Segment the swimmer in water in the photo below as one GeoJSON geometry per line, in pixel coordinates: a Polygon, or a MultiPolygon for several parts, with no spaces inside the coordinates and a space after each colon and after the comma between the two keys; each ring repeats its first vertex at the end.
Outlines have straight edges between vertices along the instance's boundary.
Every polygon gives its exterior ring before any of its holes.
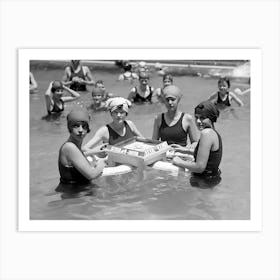
{"type": "Polygon", "coordinates": [[[133,103],[143,104],[144,103],[152,103],[152,100],[154,89],[153,87],[149,85],[149,77],[148,73],[144,72],[141,72],[139,75],[139,86],[137,87],[133,87],[130,91],[130,93],[128,97],[128,100],[133,103]]]}
{"type": "Polygon", "coordinates": [[[38,86],[38,85],[35,79],[33,74],[30,72],[29,75],[29,87],[30,93],[34,93],[37,92],[38,86]]]}
{"type": "Polygon", "coordinates": [[[91,73],[88,67],[82,65],[80,60],[71,60],[71,65],[66,66],[63,78],[62,79],[64,85],[69,86],[71,90],[72,89],[76,91],[85,91],[87,90],[86,86],[89,85],[94,85],[94,81],[91,73]]]}
{"type": "Polygon", "coordinates": [[[230,86],[230,82],[228,78],[224,77],[223,77],[218,80],[218,91],[213,93],[212,93],[208,99],[210,101],[215,101],[215,103],[218,107],[219,108],[223,108],[230,107],[231,105],[231,101],[233,100],[234,102],[240,106],[244,106],[243,102],[236,96],[237,95],[230,91],[229,90],[230,86]]]}
{"type": "MultiPolygon", "coordinates": [[[[195,107],[195,114],[196,124],[201,133],[199,141],[194,151],[194,161],[186,161],[177,156],[173,158],[173,164],[181,167],[186,168],[191,171],[193,176],[205,179],[212,179],[216,177],[220,178],[219,177],[221,173],[219,167],[222,157],[223,150],[222,145],[222,139],[220,135],[216,130],[214,124],[219,116],[219,111],[213,103],[209,101],[204,101],[195,107]]],[[[180,149],[176,150],[180,152],[180,149]]]]}
{"type": "Polygon", "coordinates": [[[75,185],[79,186],[83,184],[94,184],[94,180],[101,175],[103,170],[106,165],[106,159],[100,159],[96,161],[94,166],[91,165],[83,153],[81,149],[82,144],[85,137],[90,131],[89,126],[90,119],[89,115],[87,111],[81,108],[78,109],[72,110],[67,116],[67,125],[70,135],[68,139],[61,147],[59,151],[58,165],[59,169],[60,177],[60,182],[64,184],[75,185]]]}
{"type": "Polygon", "coordinates": [[[105,102],[104,97],[104,90],[96,85],[95,85],[92,90],[92,97],[93,103],[91,105],[91,109],[93,109],[95,111],[103,111],[107,110],[106,100],[105,102]]]}
{"type": "Polygon", "coordinates": [[[60,113],[65,110],[64,109],[64,103],[73,101],[79,98],[80,94],[77,92],[63,85],[61,81],[56,80],[51,82],[45,94],[46,105],[48,114],[56,113],[60,113]],[[71,96],[63,96],[64,92],[65,91],[71,94],[71,96]]]}
{"type": "Polygon", "coordinates": [[[95,86],[101,89],[103,93],[102,98],[103,101],[105,101],[109,99],[109,98],[113,98],[114,96],[114,94],[110,92],[107,91],[104,84],[103,80],[98,80],[95,84],[95,86]]]}
{"type": "Polygon", "coordinates": [[[120,74],[118,78],[118,81],[128,81],[133,82],[133,81],[138,79],[138,75],[132,70],[132,65],[128,62],[130,61],[122,61],[120,65],[122,66],[119,66],[123,69],[124,73],[120,74]]]}
{"type": "Polygon", "coordinates": [[[174,145],[174,147],[184,147],[188,146],[188,150],[192,150],[192,145],[196,145],[197,140],[197,130],[193,119],[191,115],[181,112],[178,107],[180,101],[182,96],[180,89],[174,85],[168,85],[163,90],[163,95],[165,102],[167,112],[163,113],[159,115],[155,118],[152,139],[156,140],[167,141],[169,145],[174,145]]]}
{"type": "MultiPolygon", "coordinates": [[[[97,131],[91,140],[86,144],[82,148],[86,155],[91,155],[92,153],[91,149],[95,147],[101,143],[100,152],[102,152],[102,150],[107,144],[114,145],[120,142],[131,138],[135,136],[139,136],[139,137],[143,138],[142,134],[140,133],[133,122],[129,120],[126,120],[128,114],[129,106],[131,106],[131,102],[125,98],[119,97],[115,97],[107,100],[107,107],[110,113],[112,118],[112,122],[104,126],[97,130],[97,131]]],[[[96,153],[96,148],[93,152],[96,153]]]]}
{"type": "Polygon", "coordinates": [[[168,86],[173,84],[173,79],[172,75],[168,74],[167,74],[163,76],[163,87],[161,88],[157,88],[154,93],[153,97],[153,101],[163,103],[164,105],[165,99],[163,93],[164,88],[168,86]]]}

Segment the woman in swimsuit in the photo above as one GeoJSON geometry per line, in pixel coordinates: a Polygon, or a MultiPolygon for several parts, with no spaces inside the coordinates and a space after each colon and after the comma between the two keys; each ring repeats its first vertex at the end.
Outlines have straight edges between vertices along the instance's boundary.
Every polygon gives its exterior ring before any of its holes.
{"type": "Polygon", "coordinates": [[[94,85],[94,81],[91,73],[88,67],[81,64],[80,60],[71,60],[71,64],[70,66],[66,66],[63,78],[62,79],[64,85],[68,86],[72,89],[76,91],[85,91],[87,90],[86,86],[89,85],[94,85]]]}
{"type": "Polygon", "coordinates": [[[164,141],[167,141],[170,146],[172,144],[176,146],[174,147],[181,146],[179,147],[188,145],[189,149],[192,149],[191,145],[195,145],[197,138],[197,133],[195,125],[192,116],[184,113],[179,110],[178,105],[182,96],[180,89],[176,86],[172,85],[168,85],[163,89],[163,93],[165,105],[168,111],[159,115],[155,118],[152,139],[164,141]],[[188,144],[188,137],[190,142],[188,144]]]}
{"type": "Polygon", "coordinates": [[[56,113],[60,113],[65,110],[64,109],[64,103],[67,102],[73,101],[79,98],[80,94],[73,90],[63,85],[61,81],[56,80],[51,82],[45,94],[46,105],[48,114],[56,113]],[[72,95],[73,96],[63,96],[64,90],[72,95]]]}
{"type": "Polygon", "coordinates": [[[64,184],[69,184],[69,186],[80,186],[84,184],[94,183],[94,179],[101,175],[106,163],[104,159],[100,159],[96,162],[94,166],[90,164],[81,150],[83,140],[89,131],[90,131],[89,126],[90,117],[87,111],[81,108],[72,111],[67,115],[67,124],[70,135],[68,139],[61,147],[59,151],[58,165],[59,169],[60,177],[60,182],[64,184]]]}
{"type": "Polygon", "coordinates": [[[155,102],[159,102],[164,104],[164,101],[163,90],[165,87],[173,84],[173,79],[172,75],[168,74],[167,74],[163,76],[163,87],[159,88],[157,88],[154,92],[153,99],[151,99],[155,102]]]}
{"type": "Polygon", "coordinates": [[[228,78],[223,77],[218,80],[218,91],[211,94],[209,98],[207,99],[210,101],[214,101],[215,99],[215,103],[218,107],[219,108],[223,108],[231,106],[231,102],[232,100],[236,102],[239,106],[244,106],[243,102],[236,96],[233,92],[229,91],[230,86],[230,82],[228,78]]]}
{"type": "MultiPolygon", "coordinates": [[[[115,97],[107,100],[107,107],[111,114],[113,121],[109,124],[103,126],[99,129],[97,131],[91,140],[87,144],[83,146],[83,150],[87,156],[88,155],[92,154],[91,148],[95,147],[100,143],[104,144],[100,146],[100,153],[107,144],[113,145],[125,140],[131,138],[135,136],[143,137],[141,133],[138,130],[133,122],[129,120],[125,120],[128,114],[128,109],[130,105],[131,107],[131,102],[124,98],[120,97],[115,97]]],[[[96,148],[93,152],[96,153],[96,148]]]]}
{"type": "Polygon", "coordinates": [[[195,176],[206,179],[211,179],[219,177],[221,172],[220,173],[219,167],[222,157],[222,140],[220,135],[215,129],[214,123],[216,122],[219,115],[219,111],[213,103],[209,101],[204,101],[198,105],[195,109],[195,114],[196,122],[197,126],[200,131],[200,138],[194,152],[194,161],[186,161],[177,156],[173,158],[173,164],[185,168],[189,169],[193,174],[195,176]]]}

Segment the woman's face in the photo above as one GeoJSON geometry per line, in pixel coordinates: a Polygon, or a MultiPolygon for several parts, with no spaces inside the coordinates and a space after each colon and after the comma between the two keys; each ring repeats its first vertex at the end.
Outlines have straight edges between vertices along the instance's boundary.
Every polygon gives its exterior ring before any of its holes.
{"type": "Polygon", "coordinates": [[[121,123],[125,121],[127,114],[127,112],[120,108],[117,109],[112,112],[111,113],[112,118],[114,122],[119,123],[121,123]]]}
{"type": "Polygon", "coordinates": [[[63,96],[63,91],[64,93],[63,89],[58,89],[56,90],[55,90],[53,95],[53,99],[58,100],[63,96]]]}
{"type": "Polygon", "coordinates": [[[206,128],[212,127],[212,123],[209,118],[206,117],[201,114],[195,114],[195,118],[197,127],[199,130],[202,130],[206,128]]]}
{"type": "Polygon", "coordinates": [[[140,78],[139,83],[140,81],[140,84],[144,86],[145,85],[147,85],[149,80],[146,78],[140,78]]]}
{"type": "Polygon", "coordinates": [[[165,99],[165,105],[168,111],[173,111],[177,109],[179,101],[180,101],[180,99],[176,97],[170,96],[166,98],[165,99]]]}
{"type": "Polygon", "coordinates": [[[172,81],[169,79],[165,79],[163,82],[163,86],[165,87],[172,84],[172,81]]]}
{"type": "Polygon", "coordinates": [[[88,132],[88,123],[84,121],[77,121],[71,125],[71,135],[75,138],[79,140],[85,139],[84,138],[88,132]]]}
{"type": "Polygon", "coordinates": [[[227,82],[226,81],[222,81],[218,83],[218,87],[219,91],[225,93],[223,92],[227,92],[229,88],[227,82]]]}

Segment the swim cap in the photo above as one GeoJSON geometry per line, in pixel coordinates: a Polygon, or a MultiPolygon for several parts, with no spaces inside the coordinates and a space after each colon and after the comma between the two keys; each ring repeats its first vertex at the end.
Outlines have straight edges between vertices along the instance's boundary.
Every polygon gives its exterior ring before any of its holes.
{"type": "Polygon", "coordinates": [[[141,66],[143,69],[146,65],[146,62],[142,61],[139,63],[140,68],[141,66]]]}
{"type": "Polygon", "coordinates": [[[143,71],[142,70],[139,74],[139,79],[149,79],[149,74],[147,72],[143,71]]]}
{"type": "Polygon", "coordinates": [[[70,132],[73,125],[78,122],[86,122],[87,124],[87,132],[89,132],[90,131],[89,126],[90,118],[89,114],[87,110],[82,108],[76,108],[78,109],[73,109],[67,116],[67,125],[70,132]]]}
{"type": "Polygon", "coordinates": [[[162,65],[160,63],[156,63],[155,65],[155,69],[159,70],[162,69],[162,65]]]}
{"type": "Polygon", "coordinates": [[[128,113],[128,109],[131,105],[131,102],[128,100],[124,98],[120,97],[113,97],[115,98],[111,98],[106,101],[107,108],[112,112],[117,109],[121,108],[123,110],[127,113],[128,113]]]}
{"type": "Polygon", "coordinates": [[[195,114],[199,114],[203,116],[205,118],[209,118],[213,123],[217,121],[217,119],[219,116],[219,112],[215,105],[212,102],[208,101],[204,101],[199,104],[199,105],[195,107],[195,114]]]}
{"type": "Polygon", "coordinates": [[[172,75],[168,74],[165,74],[163,77],[163,81],[167,80],[171,80],[169,81],[173,82],[173,78],[172,75]]]}
{"type": "Polygon", "coordinates": [[[180,89],[177,86],[173,85],[170,85],[166,86],[163,90],[163,94],[165,98],[172,97],[179,98],[183,97],[182,96],[180,89]]]}
{"type": "Polygon", "coordinates": [[[54,82],[53,80],[51,91],[53,93],[58,90],[62,90],[61,89],[63,90],[63,85],[61,81],[57,80],[55,80],[54,82]]]}

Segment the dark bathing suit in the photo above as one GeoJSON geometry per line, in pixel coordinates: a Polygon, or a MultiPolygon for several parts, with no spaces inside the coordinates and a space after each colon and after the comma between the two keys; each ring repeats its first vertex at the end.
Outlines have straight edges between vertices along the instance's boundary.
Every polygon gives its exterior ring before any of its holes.
{"type": "Polygon", "coordinates": [[[142,97],[138,92],[138,91],[137,87],[134,88],[135,90],[136,97],[135,95],[133,102],[138,103],[151,102],[149,103],[153,102],[151,101],[153,93],[152,87],[150,86],[148,86],[149,95],[146,97],[142,97]]]}
{"type": "Polygon", "coordinates": [[[64,102],[61,98],[60,100],[61,104],[62,104],[62,108],[58,107],[56,103],[54,103],[53,108],[51,111],[47,111],[50,113],[59,113],[63,111],[64,111],[64,102]]]}
{"type": "MultiPolygon", "coordinates": [[[[89,183],[90,180],[89,180],[85,177],[73,166],[66,166],[61,163],[59,155],[58,163],[59,170],[60,176],[60,182],[66,184],[84,184],[89,183]]],[[[66,142],[61,146],[59,153],[60,156],[60,154],[62,148],[66,142]]],[[[81,153],[84,155],[82,152],[81,153]]]]}
{"type": "Polygon", "coordinates": [[[187,134],[185,130],[183,129],[182,122],[185,113],[181,113],[180,119],[176,122],[176,124],[172,126],[168,126],[164,118],[164,112],[162,115],[162,120],[161,125],[159,129],[159,138],[163,141],[167,141],[168,144],[178,144],[182,146],[186,146],[187,142],[187,134]]]}
{"type": "Polygon", "coordinates": [[[231,106],[229,99],[229,92],[227,92],[226,95],[226,99],[223,101],[220,96],[218,92],[218,97],[216,102],[214,103],[217,105],[231,106]]]}
{"type": "MultiPolygon", "coordinates": [[[[214,151],[210,151],[209,157],[208,160],[207,165],[203,173],[193,173],[193,175],[203,177],[208,177],[219,176],[221,172],[220,173],[219,167],[222,157],[223,150],[222,145],[222,141],[221,137],[216,130],[213,130],[217,133],[219,141],[219,146],[218,150],[214,151]]],[[[200,144],[199,141],[194,151],[194,155],[195,161],[196,161],[198,149],[200,144]]]]}
{"type": "MultiPolygon", "coordinates": [[[[81,79],[85,80],[85,76],[83,71],[83,67],[81,65],[81,68],[79,72],[77,73],[76,74],[71,66],[70,67],[71,74],[70,76],[70,80],[71,82],[73,78],[76,77],[83,78],[81,79]]],[[[70,85],[70,89],[77,91],[86,91],[86,86],[85,84],[81,84],[77,82],[74,82],[70,85]]]]}
{"type": "Polygon", "coordinates": [[[109,144],[112,145],[116,144],[122,141],[132,138],[137,135],[131,130],[131,129],[126,121],[125,122],[125,129],[126,131],[124,136],[120,136],[117,132],[110,127],[110,125],[106,125],[109,131],[109,144]]]}

